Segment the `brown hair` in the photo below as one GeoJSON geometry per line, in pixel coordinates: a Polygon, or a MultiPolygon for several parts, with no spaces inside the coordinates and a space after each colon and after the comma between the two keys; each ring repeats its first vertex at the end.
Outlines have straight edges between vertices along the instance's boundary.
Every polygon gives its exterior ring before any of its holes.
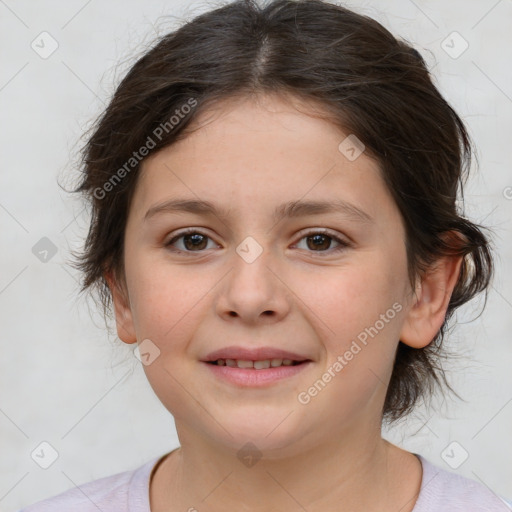
{"type": "Polygon", "coordinates": [[[82,151],[83,177],[75,192],[83,193],[91,207],[91,224],[82,254],[77,255],[75,266],[83,272],[81,293],[90,288],[98,291],[105,317],[110,315],[111,295],[104,273],[110,272],[124,283],[123,244],[127,216],[137,181],[143,146],[153,153],[187,135],[185,128],[202,112],[219,100],[258,93],[290,94],[323,105],[326,116],[348,133],[354,134],[365,144],[367,154],[379,162],[383,177],[402,215],[405,227],[409,277],[412,285],[442,255],[459,255],[463,257],[459,278],[451,297],[443,326],[429,345],[422,349],[415,349],[399,342],[394,366],[383,410],[383,419],[393,421],[406,415],[420,399],[431,397],[436,384],[448,383],[439,361],[445,352],[441,348],[448,321],[457,308],[488,287],[494,270],[489,242],[479,226],[463,217],[457,204],[457,192],[467,178],[472,154],[472,144],[462,121],[434,86],[422,56],[408,44],[396,38],[375,20],[321,0],[275,0],[260,8],[253,0],[240,0],[201,15],[160,39],[157,44],[136,62],[119,85],[107,108],[97,122],[82,151]]]}

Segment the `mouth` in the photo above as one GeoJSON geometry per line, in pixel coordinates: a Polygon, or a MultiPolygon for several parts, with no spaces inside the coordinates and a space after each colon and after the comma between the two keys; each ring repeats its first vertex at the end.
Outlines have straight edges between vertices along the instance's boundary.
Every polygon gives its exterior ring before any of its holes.
{"type": "Polygon", "coordinates": [[[241,388],[264,388],[286,379],[292,379],[314,364],[313,360],[302,355],[271,347],[250,348],[230,346],[210,353],[202,362],[209,371],[209,375],[220,382],[241,388]]]}
{"type": "Polygon", "coordinates": [[[214,377],[217,381],[243,388],[254,388],[270,386],[279,381],[292,378],[313,365],[314,361],[304,355],[269,346],[256,347],[230,346],[213,351],[201,361],[209,371],[209,375],[214,377]]]}
{"type": "Polygon", "coordinates": [[[272,367],[289,366],[297,365],[312,360],[304,354],[300,354],[270,346],[251,347],[237,346],[229,346],[213,351],[203,358],[203,362],[220,366],[236,367],[240,368],[267,369],[272,367]]]}
{"type": "Polygon", "coordinates": [[[224,366],[232,368],[259,370],[263,370],[271,368],[277,368],[285,366],[296,366],[311,361],[310,359],[301,360],[297,360],[276,358],[259,360],[225,359],[220,358],[212,361],[204,361],[208,364],[219,366],[224,366]]]}

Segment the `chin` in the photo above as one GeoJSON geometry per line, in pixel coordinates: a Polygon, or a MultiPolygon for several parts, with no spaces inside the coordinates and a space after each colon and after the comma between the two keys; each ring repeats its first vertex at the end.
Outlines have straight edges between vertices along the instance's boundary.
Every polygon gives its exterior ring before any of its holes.
{"type": "Polygon", "coordinates": [[[285,419],[288,413],[284,414],[265,415],[260,410],[257,415],[234,415],[228,418],[224,417],[221,423],[224,429],[220,428],[216,431],[216,435],[220,434],[219,443],[227,446],[237,452],[246,446],[249,451],[251,447],[267,456],[283,456],[291,452],[304,436],[304,432],[299,432],[299,427],[289,418],[285,419]]]}

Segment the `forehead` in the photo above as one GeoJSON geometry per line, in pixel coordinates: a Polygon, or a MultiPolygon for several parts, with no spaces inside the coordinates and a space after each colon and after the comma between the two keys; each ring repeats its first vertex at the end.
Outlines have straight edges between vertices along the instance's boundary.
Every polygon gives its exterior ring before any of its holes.
{"type": "Polygon", "coordinates": [[[363,152],[356,158],[344,152],[353,136],[318,115],[319,109],[298,100],[290,101],[277,95],[224,101],[201,113],[192,123],[187,136],[143,161],[132,208],[140,219],[152,205],[176,196],[207,200],[229,206],[236,214],[248,207],[252,213],[274,210],[277,204],[300,199],[317,200],[331,200],[340,198],[358,206],[372,216],[384,215],[386,207],[392,213],[394,204],[381,176],[381,172],[376,161],[363,152]]]}

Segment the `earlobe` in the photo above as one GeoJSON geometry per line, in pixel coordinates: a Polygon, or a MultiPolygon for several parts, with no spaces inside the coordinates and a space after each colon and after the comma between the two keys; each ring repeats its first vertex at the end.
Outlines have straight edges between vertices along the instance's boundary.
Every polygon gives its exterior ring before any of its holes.
{"type": "Polygon", "coordinates": [[[126,290],[121,289],[111,272],[109,272],[104,274],[110,290],[114,307],[118,337],[125,343],[132,344],[137,342],[129,299],[128,299],[126,290]]]}
{"type": "Polygon", "coordinates": [[[402,327],[400,338],[402,342],[414,348],[422,348],[426,346],[435,338],[445,319],[447,310],[453,290],[459,277],[462,260],[462,256],[447,256],[439,259],[436,263],[417,284],[415,297],[402,327]]]}

